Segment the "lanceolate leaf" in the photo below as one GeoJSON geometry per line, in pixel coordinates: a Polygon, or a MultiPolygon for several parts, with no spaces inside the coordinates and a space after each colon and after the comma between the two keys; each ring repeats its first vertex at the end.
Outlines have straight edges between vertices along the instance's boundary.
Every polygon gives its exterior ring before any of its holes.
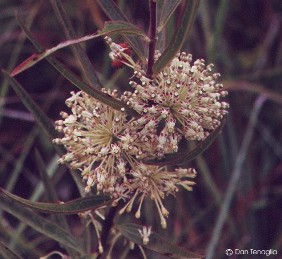
{"type": "MultiPolygon", "coordinates": [[[[128,22],[127,18],[118,7],[113,0],[97,0],[99,4],[109,18],[114,21],[121,21],[128,22]]],[[[136,37],[132,36],[127,36],[125,35],[126,40],[127,40],[135,52],[139,57],[143,63],[146,63],[146,58],[144,50],[144,48],[140,39],[136,37]]]]}
{"type": "Polygon", "coordinates": [[[158,32],[162,31],[165,25],[177,7],[181,2],[183,0],[172,0],[174,1],[168,0],[164,0],[164,1],[161,13],[160,19],[157,30],[158,32]]]}
{"type": "Polygon", "coordinates": [[[104,35],[111,34],[128,34],[140,36],[147,37],[142,31],[135,26],[129,23],[120,21],[121,22],[117,21],[118,22],[110,22],[106,23],[104,27],[101,31],[76,39],[69,40],[62,42],[56,46],[49,49],[45,50],[40,53],[34,54],[19,65],[11,72],[11,76],[13,77],[29,68],[33,66],[40,61],[58,50],[74,44],[76,44],[90,40],[104,35]]]}
{"type": "Polygon", "coordinates": [[[0,187],[0,192],[6,196],[11,200],[13,200],[19,203],[32,209],[37,210],[44,213],[51,214],[76,214],[84,211],[97,209],[110,203],[112,199],[108,196],[97,196],[87,197],[81,198],[64,203],[49,203],[35,202],[27,200],[15,195],[8,192],[1,188],[0,187]]]}
{"type": "Polygon", "coordinates": [[[82,37],[78,39],[69,40],[62,42],[56,46],[52,48],[45,50],[40,53],[36,53],[31,56],[24,61],[19,65],[11,72],[11,76],[13,77],[19,74],[29,68],[33,66],[46,57],[60,49],[64,48],[68,46],[82,42],[95,38],[99,37],[100,36],[96,33],[82,37]]]}
{"type": "Polygon", "coordinates": [[[77,251],[81,252],[80,246],[75,238],[66,231],[59,226],[49,221],[27,208],[16,202],[12,199],[4,196],[5,195],[0,195],[0,207],[4,210],[39,232],[47,236],[65,246],[72,248],[77,251]]]}
{"type": "Polygon", "coordinates": [[[152,231],[150,236],[149,237],[149,241],[147,245],[144,245],[143,242],[141,235],[139,231],[140,229],[142,232],[142,226],[141,226],[134,224],[123,224],[121,225],[117,225],[116,227],[124,237],[125,237],[134,243],[143,246],[148,249],[154,251],[158,253],[166,256],[170,258],[182,259],[187,258],[187,259],[192,258],[196,259],[197,258],[204,258],[204,257],[185,250],[184,249],[172,244],[168,241],[162,238],[159,234],[155,233],[152,231]]]}
{"type": "MultiPolygon", "coordinates": [[[[139,117],[139,114],[134,110],[128,107],[127,105],[120,101],[115,99],[108,95],[103,93],[99,90],[94,87],[87,84],[82,81],[76,76],[73,73],[66,69],[64,65],[60,62],[55,59],[55,58],[48,56],[46,58],[49,63],[60,73],[69,81],[75,85],[77,87],[87,93],[94,98],[114,108],[115,109],[119,110],[122,108],[124,108],[127,114],[133,117],[139,117]]],[[[21,27],[27,36],[34,45],[39,51],[42,51],[43,49],[39,43],[33,36],[29,30],[25,27],[22,21],[18,15],[18,20],[21,27]]]]}
{"type": "Polygon", "coordinates": [[[205,151],[213,142],[219,134],[220,134],[223,127],[225,125],[226,119],[224,118],[221,123],[213,132],[209,134],[207,138],[200,142],[194,149],[189,152],[188,147],[185,147],[184,150],[179,150],[178,152],[171,154],[166,155],[164,159],[155,159],[144,161],[142,161],[146,164],[157,165],[165,166],[163,165],[173,165],[182,164],[192,160],[205,151]]]}
{"type": "Polygon", "coordinates": [[[181,48],[185,41],[186,40],[191,28],[194,21],[199,4],[199,0],[186,0],[186,2],[182,16],[169,44],[164,51],[160,57],[156,62],[153,67],[153,73],[156,74],[162,70],[176,55],[176,54],[181,48]]]}
{"type": "Polygon", "coordinates": [[[0,242],[0,255],[4,256],[0,258],[10,259],[11,258],[15,259],[19,259],[23,258],[21,257],[11,250],[1,241],[0,242]]]}

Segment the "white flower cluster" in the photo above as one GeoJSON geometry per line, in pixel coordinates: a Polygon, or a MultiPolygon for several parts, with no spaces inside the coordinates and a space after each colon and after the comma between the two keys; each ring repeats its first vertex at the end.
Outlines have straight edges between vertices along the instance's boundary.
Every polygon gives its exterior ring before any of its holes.
{"type": "MultiPolygon", "coordinates": [[[[195,183],[190,179],[196,176],[195,170],[191,168],[187,169],[181,168],[170,170],[166,166],[148,165],[143,161],[153,158],[162,157],[167,154],[177,152],[180,139],[195,140],[202,140],[219,125],[220,121],[227,112],[228,103],[218,101],[228,93],[222,90],[222,85],[216,83],[219,74],[211,74],[212,65],[205,67],[203,60],[197,60],[191,66],[191,56],[184,53],[179,54],[169,65],[152,80],[146,77],[144,72],[140,69],[128,55],[123,53],[124,48],[116,46],[110,39],[106,39],[114,53],[109,54],[112,59],[120,59],[124,64],[131,63],[130,67],[135,67],[135,80],[130,82],[134,92],[126,92],[119,97],[117,91],[108,91],[104,89],[102,91],[124,102],[140,114],[140,118],[131,118],[122,110],[118,111],[96,100],[82,91],[75,93],[65,102],[71,110],[71,114],[61,112],[62,120],[56,121],[56,129],[64,135],[62,138],[54,139],[54,143],[64,145],[67,150],[67,154],[60,158],[58,162],[68,164],[71,168],[80,170],[83,179],[86,183],[85,191],[89,193],[92,189],[99,193],[109,194],[116,202],[122,200],[127,202],[119,213],[128,212],[132,210],[134,203],[139,204],[135,215],[138,219],[141,214],[141,208],[144,200],[147,196],[154,201],[158,210],[162,226],[166,228],[166,219],[168,212],[162,202],[166,195],[175,195],[180,186],[189,191],[195,183]]],[[[157,58],[160,53],[155,53],[157,58]]]]}
{"type": "MultiPolygon", "coordinates": [[[[222,90],[223,84],[217,84],[216,81],[219,77],[219,73],[212,73],[212,69],[213,65],[211,64],[206,67],[203,60],[197,60],[191,65],[192,55],[181,52],[172,60],[171,64],[162,71],[152,80],[150,80],[140,72],[135,72],[136,80],[129,83],[136,90],[133,92],[125,92],[123,100],[130,106],[143,115],[138,122],[141,125],[149,124],[157,128],[161,123],[165,124],[160,132],[158,138],[158,156],[165,155],[164,148],[172,152],[177,152],[178,148],[178,143],[183,137],[189,140],[204,140],[220,123],[220,121],[227,112],[228,103],[219,101],[220,97],[225,97],[228,93],[222,90]]],[[[158,52],[155,57],[158,57],[158,52]]]]}

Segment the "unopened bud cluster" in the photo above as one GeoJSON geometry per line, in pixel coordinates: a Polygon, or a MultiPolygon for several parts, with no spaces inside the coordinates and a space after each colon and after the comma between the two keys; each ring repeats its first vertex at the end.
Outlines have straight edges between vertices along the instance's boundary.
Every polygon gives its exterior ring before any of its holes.
{"type": "MultiPolygon", "coordinates": [[[[220,98],[226,96],[227,92],[222,90],[222,85],[215,82],[220,75],[212,72],[212,65],[205,66],[204,60],[197,60],[192,65],[192,55],[183,53],[175,57],[169,65],[152,79],[147,78],[145,74],[124,49],[126,45],[114,44],[110,38],[105,38],[112,50],[110,57],[116,62],[120,62],[135,69],[133,80],[129,82],[133,91],[128,91],[119,96],[117,91],[101,90],[113,97],[124,102],[140,114],[139,118],[130,118],[123,110],[115,110],[81,91],[76,93],[72,92],[70,98],[66,100],[66,104],[71,110],[70,114],[63,112],[61,114],[62,120],[56,121],[56,129],[63,134],[62,138],[54,139],[54,143],[64,145],[67,150],[66,154],[58,160],[62,163],[68,164],[70,168],[79,170],[86,184],[85,191],[89,192],[93,189],[97,193],[109,194],[117,202],[121,200],[126,202],[124,207],[120,211],[120,215],[125,211],[130,212],[136,202],[137,207],[135,215],[138,219],[141,215],[141,208],[146,196],[154,201],[160,216],[161,225],[166,228],[166,219],[168,212],[162,202],[166,195],[175,195],[180,186],[189,191],[195,183],[191,179],[195,177],[196,173],[194,169],[180,168],[172,170],[164,166],[146,164],[146,160],[154,158],[163,158],[166,154],[177,153],[179,142],[184,139],[202,141],[219,125],[222,118],[227,112],[228,104],[220,101],[220,98]]],[[[160,54],[156,53],[156,60],[160,54]]]]}

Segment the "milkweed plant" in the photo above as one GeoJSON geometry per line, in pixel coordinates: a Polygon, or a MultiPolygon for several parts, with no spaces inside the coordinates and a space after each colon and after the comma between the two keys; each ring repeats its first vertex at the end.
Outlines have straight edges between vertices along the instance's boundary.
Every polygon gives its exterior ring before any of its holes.
{"type": "Polygon", "coordinates": [[[12,203],[14,210],[22,206],[48,214],[55,214],[59,217],[53,223],[38,214],[36,220],[44,222],[49,230],[43,229],[37,224],[34,228],[58,242],[62,246],[41,258],[51,258],[55,255],[66,258],[121,258],[112,252],[124,254],[127,248],[138,247],[143,258],[147,258],[144,248],[175,258],[201,258],[203,257],[178,247],[165,240],[153,230],[156,226],[142,225],[142,219],[145,213],[145,203],[152,203],[155,207],[153,214],[163,229],[166,229],[170,212],[165,203],[167,197],[171,195],[177,202],[177,193],[181,190],[192,191],[197,181],[197,169],[187,166],[187,162],[194,159],[207,148],[221,131],[229,105],[223,99],[227,94],[219,80],[220,74],[214,71],[214,64],[208,64],[202,59],[194,59],[192,54],[180,51],[190,32],[200,1],[172,1],[168,5],[158,1],[148,0],[149,16],[143,18],[149,20],[148,34],[128,21],[113,1],[98,1],[101,8],[111,20],[98,32],[79,38],[75,36],[61,1],[53,1],[53,5],[65,29],[68,39],[53,48],[44,50],[18,16],[19,22],[24,31],[40,52],[33,55],[15,68],[10,74],[5,72],[12,86],[52,141],[60,157],[57,162],[68,167],[77,184],[82,186],[80,198],[64,203],[44,203],[25,200],[4,190],[1,191],[7,204],[12,203]],[[41,110],[15,79],[16,75],[45,58],[69,81],[79,89],[71,92],[65,103],[68,108],[60,113],[61,119],[55,121],[55,127],[41,110]],[[91,70],[91,65],[78,43],[99,37],[103,39],[108,51],[108,60],[114,69],[130,72],[125,91],[121,91],[122,87],[117,86],[113,89],[101,84],[96,72],[91,70]],[[66,46],[71,46],[80,59],[86,75],[85,81],[77,77],[67,68],[50,54],[66,46]],[[85,221],[85,227],[91,225],[94,237],[88,248],[83,245],[83,241],[74,237],[62,216],[64,214],[77,214],[85,221]],[[166,40],[166,47],[159,43],[159,38],[164,39],[167,22],[175,12],[180,12],[179,26],[175,28],[171,38],[166,40]],[[123,35],[123,40],[115,40],[115,34],[123,35]],[[136,220],[129,220],[128,214],[132,214],[136,220]],[[191,150],[190,142],[197,143],[191,150]]]}

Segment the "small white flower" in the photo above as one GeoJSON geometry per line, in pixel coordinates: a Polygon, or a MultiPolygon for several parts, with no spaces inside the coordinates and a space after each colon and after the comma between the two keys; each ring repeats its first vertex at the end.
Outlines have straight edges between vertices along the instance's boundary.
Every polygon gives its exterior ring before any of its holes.
{"type": "Polygon", "coordinates": [[[138,231],[140,234],[143,240],[143,244],[146,245],[149,243],[149,238],[151,234],[151,226],[148,227],[144,226],[143,226],[142,230],[138,229],[138,231]]]}

